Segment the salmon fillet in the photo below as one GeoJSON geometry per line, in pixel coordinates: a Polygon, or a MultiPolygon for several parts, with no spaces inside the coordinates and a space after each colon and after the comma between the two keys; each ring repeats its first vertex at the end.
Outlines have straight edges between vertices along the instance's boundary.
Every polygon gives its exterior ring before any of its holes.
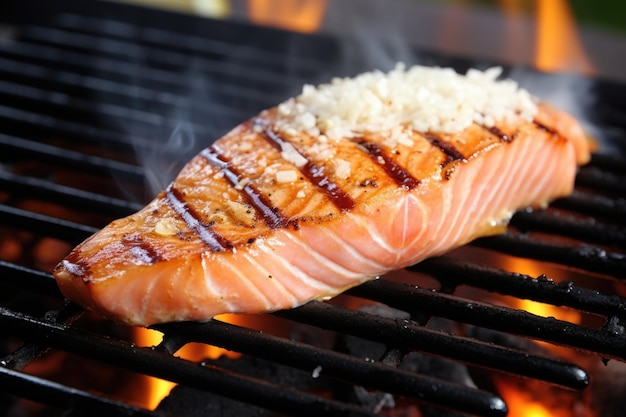
{"type": "Polygon", "coordinates": [[[191,160],[175,180],[140,212],[115,221],[76,247],[55,269],[54,274],[62,293],[69,299],[108,318],[136,326],[184,320],[205,321],[220,313],[258,313],[296,307],[314,299],[324,300],[385,273],[450,250],[478,237],[502,232],[515,210],[527,207],[544,207],[553,199],[571,194],[577,167],[589,159],[587,142],[578,123],[566,114],[539,102],[532,117],[506,117],[501,120],[474,120],[461,129],[419,130],[414,122],[402,120],[392,128],[340,131],[317,111],[312,113],[318,124],[297,113],[303,123],[288,124],[292,112],[302,108],[297,99],[288,106],[272,108],[241,124],[191,160]]]}

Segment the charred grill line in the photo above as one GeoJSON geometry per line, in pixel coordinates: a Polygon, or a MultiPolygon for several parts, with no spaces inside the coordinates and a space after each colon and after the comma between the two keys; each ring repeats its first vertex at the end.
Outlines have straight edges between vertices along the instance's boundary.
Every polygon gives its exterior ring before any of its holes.
{"type": "Polygon", "coordinates": [[[203,222],[203,218],[186,202],[182,193],[171,184],[165,192],[167,202],[171,207],[185,222],[190,229],[195,232],[202,241],[214,252],[224,251],[233,247],[232,243],[203,222]]]}
{"type": "MultiPolygon", "coordinates": [[[[282,215],[277,207],[273,206],[271,202],[256,189],[247,183],[240,191],[244,197],[261,215],[268,226],[272,228],[283,227],[289,225],[289,219],[282,215]]],[[[201,154],[210,164],[220,169],[233,187],[237,185],[241,180],[241,174],[234,168],[230,165],[228,160],[213,147],[202,150],[201,154]]]]}
{"type": "Polygon", "coordinates": [[[538,128],[552,135],[559,135],[558,132],[535,119],[534,118],[533,122],[538,128]]]}
{"type": "MultiPolygon", "coordinates": [[[[320,189],[324,193],[339,210],[344,211],[352,210],[355,206],[353,199],[327,176],[325,172],[324,166],[320,166],[312,162],[309,158],[305,156],[296,148],[296,150],[308,161],[305,165],[297,168],[309,181],[320,189]]],[[[280,134],[267,127],[261,122],[255,121],[254,124],[262,127],[262,137],[264,138],[278,150],[282,150],[284,144],[288,142],[281,137],[280,134]]]]}
{"type": "Polygon", "coordinates": [[[152,264],[161,260],[162,258],[161,254],[138,233],[135,233],[123,236],[122,241],[125,245],[125,246],[132,255],[146,264],[152,264]]]}
{"type": "Polygon", "coordinates": [[[414,177],[402,167],[395,162],[395,160],[388,155],[376,144],[369,142],[362,138],[358,142],[362,149],[365,149],[374,162],[383,168],[387,175],[395,181],[400,186],[408,190],[412,189],[420,185],[420,180],[414,177]],[[378,161],[381,157],[382,162],[378,161]]]}
{"type": "Polygon", "coordinates": [[[433,133],[427,133],[422,135],[434,146],[440,149],[447,157],[447,161],[442,164],[442,168],[449,164],[457,160],[466,160],[466,157],[450,142],[433,133]]]}
{"type": "MultiPolygon", "coordinates": [[[[515,134],[510,136],[501,131],[497,126],[491,126],[489,127],[484,125],[480,125],[482,129],[499,138],[501,141],[506,142],[510,142],[515,138],[515,134]]],[[[546,127],[544,130],[548,130],[546,127]]]]}

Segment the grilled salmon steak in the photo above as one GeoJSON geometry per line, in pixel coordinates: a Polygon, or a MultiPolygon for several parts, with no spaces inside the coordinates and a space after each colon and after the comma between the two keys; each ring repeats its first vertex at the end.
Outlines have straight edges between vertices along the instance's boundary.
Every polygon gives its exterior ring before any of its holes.
{"type": "Polygon", "coordinates": [[[220,313],[261,313],[298,306],[315,299],[327,299],[386,272],[450,250],[478,237],[502,232],[514,211],[527,207],[545,207],[551,200],[571,193],[578,165],[589,161],[587,142],[578,123],[566,114],[540,102],[510,80],[499,80],[500,69],[471,70],[463,76],[449,69],[417,67],[407,69],[400,65],[388,73],[369,72],[350,79],[337,79],[320,87],[305,86],[302,94],[243,123],[194,157],[173,182],[142,210],[125,218],[116,220],[75,248],[53,271],[62,292],[69,299],[108,318],[134,325],[188,320],[205,321],[220,313]]]}

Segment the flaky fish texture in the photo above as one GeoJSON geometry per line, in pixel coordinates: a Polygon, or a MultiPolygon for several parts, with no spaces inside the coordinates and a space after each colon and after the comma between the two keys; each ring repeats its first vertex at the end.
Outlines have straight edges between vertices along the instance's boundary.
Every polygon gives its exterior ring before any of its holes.
{"type": "Polygon", "coordinates": [[[570,116],[541,103],[533,120],[508,120],[489,127],[475,123],[456,133],[431,133],[405,129],[402,138],[391,145],[385,132],[331,141],[318,135],[278,128],[279,108],[267,110],[231,131],[190,161],[175,180],[140,212],[115,221],[76,247],[53,271],[62,292],[69,299],[110,319],[137,326],[174,321],[205,321],[221,313],[258,313],[292,308],[317,299],[324,300],[389,271],[453,249],[477,237],[502,232],[515,210],[527,207],[544,207],[553,199],[571,194],[577,167],[589,159],[588,145],[580,127],[570,116]]]}

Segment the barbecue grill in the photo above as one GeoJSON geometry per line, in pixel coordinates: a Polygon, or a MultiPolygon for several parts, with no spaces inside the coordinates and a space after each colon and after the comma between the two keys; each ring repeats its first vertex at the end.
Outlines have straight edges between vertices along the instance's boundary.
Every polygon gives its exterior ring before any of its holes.
{"type": "MultiPolygon", "coordinates": [[[[594,103],[586,110],[599,135],[602,150],[579,172],[574,195],[557,201],[546,211],[516,213],[505,235],[480,239],[458,250],[362,285],[329,303],[316,302],[263,317],[263,329],[216,320],[205,323],[176,323],[154,326],[164,337],[157,346],[137,347],[128,328],[101,321],[62,298],[49,271],[67,250],[113,219],[138,210],[150,196],[150,184],[164,181],[155,174],[174,175],[181,163],[240,122],[296,93],[303,83],[324,81],[331,75],[370,69],[345,67],[338,39],[316,35],[304,35],[233,22],[217,21],[112,3],[67,1],[0,5],[8,29],[0,45],[0,237],[0,277],[4,290],[0,298],[0,410],[8,415],[123,415],[128,416],[259,415],[336,416],[407,415],[396,411],[419,407],[424,416],[468,415],[505,416],[507,405],[488,376],[505,375],[524,385],[539,382],[568,392],[589,391],[595,380],[591,371],[609,362],[626,362],[626,289],[622,280],[626,275],[626,200],[626,86],[609,81],[579,78],[590,90],[594,103]],[[109,386],[89,385],[95,372],[99,376],[120,373],[125,381],[141,373],[179,383],[156,410],[148,410],[109,386]],[[583,319],[578,323],[532,314],[503,300],[532,300],[577,312],[583,319]],[[243,355],[237,359],[217,358],[196,362],[175,356],[178,349],[190,343],[218,346],[243,355]],[[56,375],[39,370],[56,353],[82,365],[65,368],[56,375]],[[557,355],[531,340],[558,346],[572,355],[557,355]],[[439,369],[425,369],[425,363],[439,363],[439,369]]],[[[416,61],[464,69],[492,64],[414,50],[416,61]]],[[[540,75],[525,67],[514,71],[554,79],[561,75],[540,75]]]]}

